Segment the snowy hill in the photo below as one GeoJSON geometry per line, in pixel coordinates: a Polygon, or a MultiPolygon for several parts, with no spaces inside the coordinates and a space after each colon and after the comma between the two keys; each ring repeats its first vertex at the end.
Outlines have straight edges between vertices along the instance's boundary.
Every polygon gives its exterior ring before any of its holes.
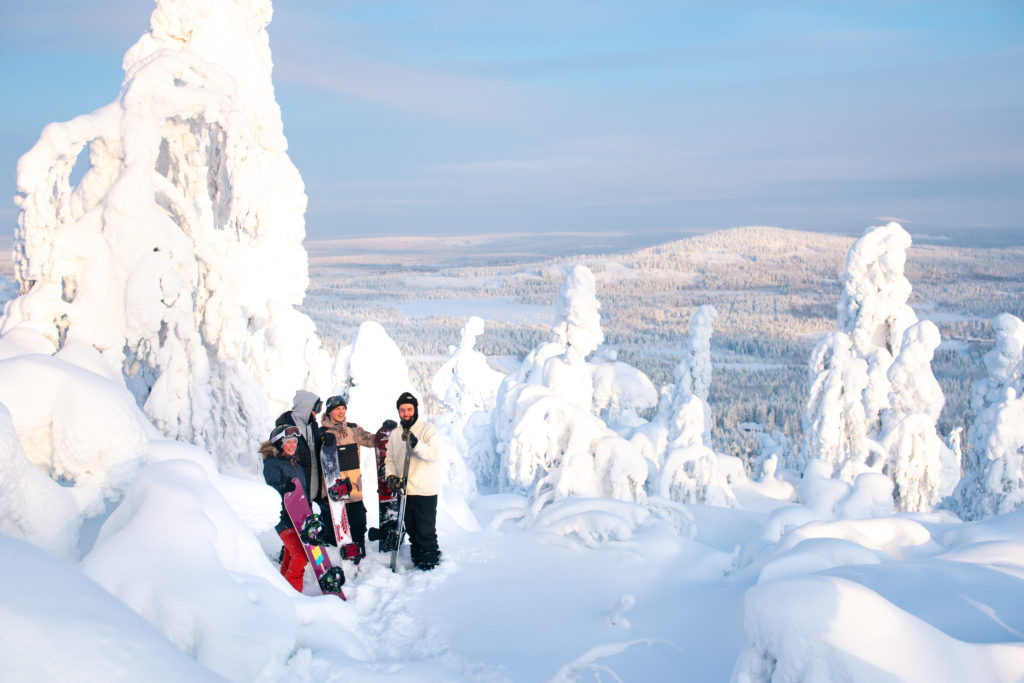
{"type": "MultiPolygon", "coordinates": [[[[306,283],[301,179],[288,158],[270,76],[268,0],[158,0],[149,32],[125,55],[126,79],[117,100],[95,112],[48,127],[19,165],[15,273],[20,294],[6,302],[0,320],[0,541],[1,679],[309,681],[574,681],[1019,681],[1024,677],[1024,325],[1011,311],[995,316],[965,440],[938,431],[944,397],[931,366],[942,335],[937,323],[919,316],[908,264],[911,236],[897,223],[869,228],[856,241],[764,228],[732,230],[607,258],[583,255],[543,262],[498,259],[509,272],[463,263],[457,272],[362,268],[363,280],[343,294],[316,293],[336,328],[319,327],[298,308],[306,283]],[[393,415],[396,395],[411,388],[423,395],[423,417],[436,425],[441,476],[437,525],[444,560],[431,572],[416,571],[403,547],[396,574],[374,546],[359,568],[327,551],[345,571],[347,600],[320,594],[310,569],[299,593],[279,573],[279,494],[263,482],[257,446],[294,389],[348,396],[351,419],[371,429],[393,415]],[[763,431],[756,454],[716,441],[714,337],[756,313],[810,337],[799,365],[808,387],[800,409],[802,440],[763,431]],[[418,352],[436,356],[436,373],[410,373],[408,354],[385,327],[397,321],[426,340],[418,352]],[[489,320],[473,314],[481,299],[516,345],[516,353],[484,353],[489,320]],[[438,298],[459,334],[430,338],[423,311],[438,298]],[[658,292],[634,322],[642,329],[624,354],[628,304],[658,292]],[[659,377],[633,362],[644,348],[672,363],[659,377]],[[87,149],[92,165],[76,185],[69,181],[74,160],[87,149]],[[806,297],[808,308],[777,307],[781,294],[806,297]],[[749,290],[763,298],[748,309],[729,293],[749,290]],[[821,308],[822,262],[833,301],[821,308]],[[382,297],[364,309],[347,308],[350,298],[382,297]],[[347,326],[343,344],[319,341],[347,326]],[[488,301],[512,289],[507,308],[488,301]]],[[[1010,250],[976,270],[1018,277],[1019,254],[1010,250]]],[[[374,456],[363,451],[363,480],[375,481],[374,456]]],[[[366,487],[369,522],[376,524],[376,492],[366,487]]],[[[926,286],[939,290],[950,273],[937,269],[926,286]]],[[[993,293],[986,305],[1017,299],[993,293]]]]}

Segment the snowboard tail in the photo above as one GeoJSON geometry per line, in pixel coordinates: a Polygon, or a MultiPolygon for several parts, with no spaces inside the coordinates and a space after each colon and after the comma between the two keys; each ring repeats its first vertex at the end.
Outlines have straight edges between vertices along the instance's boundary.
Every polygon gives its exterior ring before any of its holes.
{"type": "Polygon", "coordinates": [[[398,558],[402,542],[405,532],[405,513],[406,507],[407,495],[404,491],[400,494],[397,519],[397,527],[393,536],[393,547],[390,566],[392,572],[397,574],[398,558]]]}

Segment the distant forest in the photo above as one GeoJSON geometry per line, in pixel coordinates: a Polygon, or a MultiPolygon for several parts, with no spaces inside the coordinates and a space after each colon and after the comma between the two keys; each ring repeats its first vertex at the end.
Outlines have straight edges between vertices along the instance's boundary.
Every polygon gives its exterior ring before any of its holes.
{"type": "MultiPolygon", "coordinates": [[[[457,341],[469,312],[459,310],[460,302],[488,300],[552,307],[569,265],[583,262],[596,274],[605,341],[602,351],[645,371],[658,387],[670,383],[693,312],[704,303],[717,308],[712,345],[714,373],[709,400],[714,412],[716,449],[746,458],[758,448],[756,431],[782,432],[796,445],[801,437],[801,420],[809,385],[807,369],[812,348],[821,334],[834,328],[843,272],[852,237],[767,228],[737,228],[615,254],[581,253],[586,237],[556,236],[448,239],[334,242],[329,249],[310,248],[310,289],[301,309],[314,319],[325,346],[333,350],[353,342],[360,322],[378,321],[401,347],[421,391],[457,341]],[[414,318],[399,310],[421,301],[452,303],[444,314],[414,318]]],[[[1024,249],[1020,247],[980,248],[915,245],[909,251],[905,273],[914,288],[910,303],[920,318],[933,319],[944,337],[932,366],[947,399],[938,428],[942,435],[971,424],[970,392],[974,381],[985,372],[980,358],[991,346],[991,318],[1004,311],[1024,319],[1024,249]]],[[[486,331],[476,344],[503,372],[551,333],[545,324],[488,320],[486,331]]]]}

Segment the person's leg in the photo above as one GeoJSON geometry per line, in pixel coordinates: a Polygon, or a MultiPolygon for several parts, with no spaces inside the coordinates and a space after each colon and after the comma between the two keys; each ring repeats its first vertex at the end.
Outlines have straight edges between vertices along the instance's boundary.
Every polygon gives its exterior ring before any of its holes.
{"type": "Polygon", "coordinates": [[[360,559],[365,556],[365,538],[367,526],[366,517],[366,509],[362,501],[354,501],[346,504],[346,512],[350,527],[353,542],[358,548],[358,555],[356,560],[360,559]]]}
{"type": "Polygon", "coordinates": [[[325,528],[325,537],[323,545],[337,546],[337,541],[335,536],[334,526],[329,503],[327,498],[322,498],[317,501],[321,511],[320,515],[325,528]]]}
{"type": "Polygon", "coordinates": [[[367,526],[366,508],[362,501],[356,501],[345,504],[353,541],[361,545],[364,543],[367,526]]]}
{"type": "Polygon", "coordinates": [[[307,560],[303,547],[298,535],[294,529],[287,529],[279,534],[283,543],[283,555],[281,567],[281,573],[286,579],[298,592],[302,592],[304,572],[307,560]]]}
{"type": "Polygon", "coordinates": [[[409,496],[407,501],[406,522],[409,532],[412,561],[417,568],[424,570],[432,569],[440,561],[440,554],[436,532],[436,517],[437,495],[432,496],[409,496]]]}
{"type": "MultiPolygon", "coordinates": [[[[404,519],[400,525],[404,530],[405,535],[409,541],[411,549],[411,553],[416,551],[417,546],[414,540],[418,533],[415,509],[417,504],[416,499],[419,497],[413,496],[407,496],[405,508],[404,519]]],[[[399,524],[396,519],[396,539],[399,524]]],[[[397,539],[399,543],[403,539],[397,539]]]]}

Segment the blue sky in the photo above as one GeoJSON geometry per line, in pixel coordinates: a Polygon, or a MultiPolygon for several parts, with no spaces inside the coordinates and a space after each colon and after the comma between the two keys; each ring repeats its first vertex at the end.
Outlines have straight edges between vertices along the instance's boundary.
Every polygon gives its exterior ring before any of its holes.
{"type": "MultiPolygon", "coordinates": [[[[316,238],[370,235],[556,231],[668,232],[762,224],[858,233],[892,216],[914,231],[980,226],[1024,230],[1024,2],[664,2],[653,0],[388,1],[288,0],[277,3],[269,30],[275,65],[274,78],[292,158],[307,184],[307,234],[316,238]]],[[[147,28],[152,1],[35,0],[31,3],[0,0],[0,87],[5,94],[0,123],[0,177],[12,198],[16,162],[47,123],[90,111],[117,98],[123,53],[147,28]]],[[[13,232],[16,210],[10,200],[0,203],[0,238],[13,232]]]]}

